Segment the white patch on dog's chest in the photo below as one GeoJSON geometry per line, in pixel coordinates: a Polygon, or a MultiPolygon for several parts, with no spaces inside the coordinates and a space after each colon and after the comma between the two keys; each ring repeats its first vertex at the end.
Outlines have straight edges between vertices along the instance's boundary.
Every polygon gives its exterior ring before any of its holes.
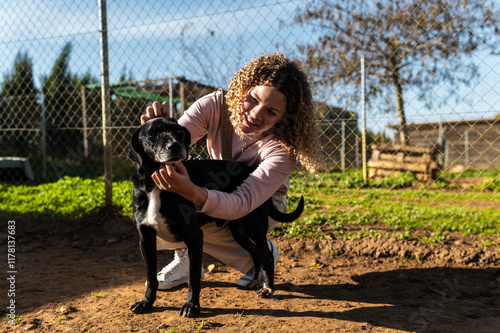
{"type": "Polygon", "coordinates": [[[161,205],[160,192],[159,188],[155,186],[153,190],[148,194],[148,206],[146,218],[141,222],[152,227],[156,230],[158,236],[163,239],[170,242],[177,242],[179,241],[170,231],[160,211],[161,205]]]}

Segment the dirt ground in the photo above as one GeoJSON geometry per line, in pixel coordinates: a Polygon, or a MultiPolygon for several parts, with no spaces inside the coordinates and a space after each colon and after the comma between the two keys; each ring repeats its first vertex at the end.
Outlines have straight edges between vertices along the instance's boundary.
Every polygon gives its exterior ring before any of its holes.
{"type": "MultiPolygon", "coordinates": [[[[145,270],[139,251],[137,231],[129,219],[117,216],[94,215],[78,220],[2,218],[2,226],[9,220],[15,220],[15,273],[10,275],[4,255],[1,266],[1,317],[9,320],[10,302],[15,301],[14,314],[23,316],[16,326],[6,320],[0,321],[0,332],[234,332],[499,332],[500,323],[500,255],[498,247],[478,248],[475,240],[457,237],[446,244],[435,247],[416,241],[402,241],[391,238],[340,239],[332,241],[299,240],[279,237],[273,239],[281,251],[276,280],[277,289],[273,299],[259,299],[256,292],[238,289],[234,283],[240,274],[228,267],[220,266],[205,275],[201,297],[202,315],[197,320],[179,317],[178,312],[186,296],[187,289],[183,287],[159,293],[153,312],[141,315],[133,314],[127,308],[141,298],[144,292],[145,270]]],[[[1,248],[8,252],[7,230],[2,228],[0,238],[1,248]]],[[[171,251],[161,251],[160,264],[166,264],[172,256],[171,251]]]]}

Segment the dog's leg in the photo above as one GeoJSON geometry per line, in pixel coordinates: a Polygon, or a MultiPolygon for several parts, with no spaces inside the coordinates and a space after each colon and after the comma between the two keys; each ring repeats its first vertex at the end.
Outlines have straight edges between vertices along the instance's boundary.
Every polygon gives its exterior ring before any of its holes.
{"type": "Polygon", "coordinates": [[[201,229],[196,230],[198,231],[192,231],[190,234],[195,236],[185,241],[188,248],[189,264],[188,291],[186,302],[182,307],[180,311],[180,315],[185,317],[194,318],[198,317],[200,313],[200,304],[201,276],[203,249],[203,233],[201,229]]]}
{"type": "Polygon", "coordinates": [[[254,259],[255,273],[254,281],[249,285],[249,289],[259,289],[258,295],[261,297],[268,298],[273,296],[274,290],[274,261],[273,256],[268,246],[267,239],[264,234],[254,235],[248,235],[250,245],[252,243],[252,252],[257,253],[257,260],[254,259]],[[265,271],[265,275],[261,274],[265,271]],[[252,288],[250,288],[252,284],[252,288]]]}
{"type": "MultiPolygon", "coordinates": [[[[262,258],[255,243],[250,239],[243,226],[244,222],[238,221],[232,221],[230,224],[230,229],[234,239],[237,243],[247,251],[248,251],[253,260],[255,272],[254,279],[245,289],[257,289],[261,288],[263,284],[262,263],[262,258]]],[[[245,220],[248,217],[244,217],[245,220]]]]}
{"type": "Polygon", "coordinates": [[[273,296],[274,292],[274,259],[272,254],[268,246],[267,238],[265,237],[262,239],[256,240],[256,244],[260,254],[263,260],[263,264],[265,276],[264,286],[259,290],[258,295],[261,297],[268,298],[273,296]]]}
{"type": "Polygon", "coordinates": [[[145,260],[147,272],[147,287],[143,299],[130,306],[130,310],[135,313],[142,313],[150,311],[156,298],[156,293],[158,288],[157,271],[156,232],[152,227],[144,225],[139,225],[140,243],[140,247],[143,258],[145,260]]]}
{"type": "Polygon", "coordinates": [[[245,217],[241,219],[241,222],[233,232],[233,236],[238,243],[250,253],[254,261],[255,271],[255,276],[254,281],[248,287],[260,288],[258,295],[261,297],[272,297],[274,290],[274,262],[273,257],[269,248],[266,235],[268,226],[267,221],[267,215],[268,207],[264,204],[245,217]],[[265,280],[263,286],[262,269],[265,273],[265,280]]]}

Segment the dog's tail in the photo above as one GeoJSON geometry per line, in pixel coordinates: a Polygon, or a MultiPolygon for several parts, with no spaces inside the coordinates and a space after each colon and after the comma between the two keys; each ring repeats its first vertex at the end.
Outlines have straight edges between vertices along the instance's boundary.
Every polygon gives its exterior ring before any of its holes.
{"type": "Polygon", "coordinates": [[[295,220],[302,214],[304,207],[304,200],[303,196],[302,196],[296,208],[293,212],[288,213],[284,213],[280,211],[273,205],[272,200],[271,201],[269,205],[269,211],[268,213],[270,217],[276,221],[285,223],[294,221],[295,220]]]}

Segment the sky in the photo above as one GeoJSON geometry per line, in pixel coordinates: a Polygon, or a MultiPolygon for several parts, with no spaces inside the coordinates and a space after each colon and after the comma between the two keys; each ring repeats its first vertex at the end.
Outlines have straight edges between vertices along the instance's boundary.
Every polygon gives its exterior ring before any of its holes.
{"type": "MultiPolygon", "coordinates": [[[[135,80],[153,79],[182,76],[195,81],[226,87],[233,74],[247,62],[261,54],[279,51],[293,57],[297,54],[298,45],[314,38],[314,31],[300,28],[292,23],[298,8],[303,8],[305,1],[295,0],[221,0],[217,1],[189,0],[107,0],[108,35],[110,82],[117,83],[121,74],[131,73],[135,80]]],[[[100,79],[99,18],[98,1],[54,0],[27,0],[7,1],[3,0],[0,5],[0,73],[2,77],[12,69],[16,52],[26,52],[33,59],[35,82],[39,88],[42,76],[48,75],[56,59],[66,43],[71,42],[73,46],[70,64],[70,72],[79,74],[90,73],[100,79]]],[[[413,123],[485,118],[491,118],[500,113],[500,58],[484,52],[477,55],[481,77],[472,87],[460,87],[456,97],[443,101],[442,106],[429,109],[410,91],[404,96],[408,122],[413,123]]],[[[396,115],[383,113],[374,106],[367,109],[367,126],[375,132],[391,133],[387,125],[396,123],[396,115]]],[[[337,105],[336,92],[332,91],[328,94],[328,104],[337,105]]],[[[355,111],[361,113],[357,105],[355,111]]]]}

